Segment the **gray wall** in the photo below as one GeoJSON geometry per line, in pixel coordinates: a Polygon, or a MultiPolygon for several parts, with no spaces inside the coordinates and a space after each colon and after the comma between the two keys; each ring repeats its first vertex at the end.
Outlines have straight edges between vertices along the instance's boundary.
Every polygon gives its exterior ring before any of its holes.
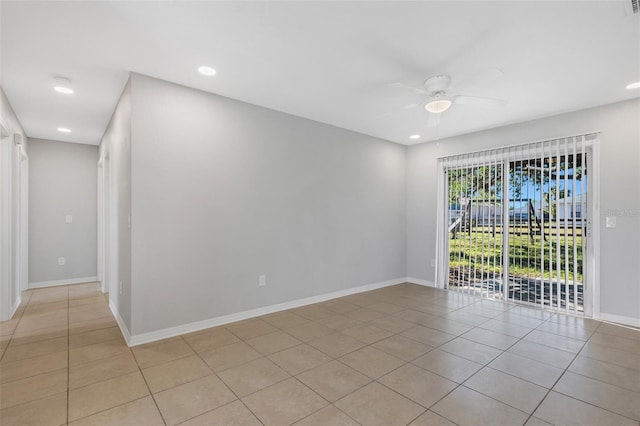
{"type": "Polygon", "coordinates": [[[386,141],[143,76],[133,74],[131,82],[132,100],[132,322],[133,335],[324,293],[406,277],[406,147],[386,141]],[[267,286],[258,288],[258,275],[267,275],[267,286]]]}
{"type": "Polygon", "coordinates": [[[436,195],[437,185],[436,166],[438,157],[502,146],[596,131],[600,131],[600,158],[601,264],[601,312],[640,320],[640,179],[640,100],[629,101],[551,117],[423,144],[410,147],[408,151],[408,202],[407,206],[408,234],[407,264],[408,276],[435,282],[435,271],[430,265],[430,259],[435,258],[436,240],[436,195]],[[605,229],[604,224],[605,212],[614,210],[625,213],[618,215],[617,229],[605,229]]]}
{"type": "Polygon", "coordinates": [[[131,317],[132,292],[131,285],[131,230],[128,225],[129,215],[131,211],[131,86],[129,81],[122,94],[100,144],[100,157],[104,162],[105,167],[110,167],[110,177],[111,205],[108,213],[110,247],[109,260],[110,264],[108,274],[111,284],[108,289],[110,294],[110,301],[119,313],[128,329],[132,330],[131,317]],[[119,291],[118,284],[122,281],[122,292],[119,291]]]}
{"type": "Polygon", "coordinates": [[[36,139],[30,139],[29,156],[29,282],[34,283],[96,276],[96,260],[97,170],[98,150],[97,146],[36,139]],[[66,257],[65,266],[58,266],[57,261],[58,257],[66,257]],[[66,215],[72,215],[73,222],[69,224],[65,222],[66,215]]]}

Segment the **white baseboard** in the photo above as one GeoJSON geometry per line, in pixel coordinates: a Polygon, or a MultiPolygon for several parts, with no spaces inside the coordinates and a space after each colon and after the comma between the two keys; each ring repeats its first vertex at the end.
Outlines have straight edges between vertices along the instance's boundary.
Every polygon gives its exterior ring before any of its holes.
{"type": "MultiPolygon", "coordinates": [[[[251,318],[276,312],[286,310],[350,295],[408,282],[406,277],[351,288],[283,303],[254,309],[173,327],[145,333],[134,335],[128,335],[128,329],[125,334],[124,322],[121,326],[126,341],[129,346],[135,346],[205,329],[251,318]]],[[[119,325],[121,320],[117,319],[119,325]]]]}
{"type": "Polygon", "coordinates": [[[132,338],[128,329],[125,323],[117,309],[111,300],[109,303],[109,307],[119,327],[128,346],[133,346],[131,342],[132,342],[132,338]]]}
{"type": "Polygon", "coordinates": [[[58,286],[83,283],[96,282],[98,277],[94,276],[92,277],[85,277],[69,279],[56,280],[40,282],[31,283],[27,284],[29,289],[43,288],[47,287],[58,286]]]}
{"type": "Polygon", "coordinates": [[[436,286],[435,282],[425,280],[411,277],[406,277],[407,282],[424,286],[432,287],[436,288],[436,286]]]}
{"type": "Polygon", "coordinates": [[[600,313],[599,319],[605,321],[621,324],[627,325],[635,327],[640,327],[640,319],[631,317],[622,316],[611,314],[604,313],[600,313]]]}

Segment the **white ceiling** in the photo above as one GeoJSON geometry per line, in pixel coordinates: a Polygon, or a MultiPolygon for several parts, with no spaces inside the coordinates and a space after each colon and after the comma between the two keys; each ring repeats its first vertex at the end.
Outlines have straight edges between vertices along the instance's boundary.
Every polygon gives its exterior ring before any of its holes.
{"type": "Polygon", "coordinates": [[[628,15],[624,0],[588,1],[315,2],[82,2],[68,1],[46,2],[1,2],[1,84],[29,136],[98,145],[130,71],[136,72],[401,143],[411,144],[637,97],[640,91],[625,90],[625,85],[640,80],[640,15],[628,15]],[[427,113],[423,108],[401,109],[405,105],[424,101],[417,95],[387,86],[395,81],[419,86],[426,77],[442,73],[451,75],[457,88],[466,94],[504,98],[510,102],[502,110],[456,105],[442,115],[439,127],[427,127],[427,113]],[[53,75],[70,77],[76,93],[68,97],[52,91],[53,75]],[[497,68],[505,74],[499,78],[473,81],[473,76],[497,68]],[[207,64],[218,70],[216,77],[204,77],[196,72],[198,66],[207,64]],[[67,136],[55,130],[62,126],[73,129],[67,136]],[[414,133],[422,135],[417,141],[408,139],[414,133]]]}

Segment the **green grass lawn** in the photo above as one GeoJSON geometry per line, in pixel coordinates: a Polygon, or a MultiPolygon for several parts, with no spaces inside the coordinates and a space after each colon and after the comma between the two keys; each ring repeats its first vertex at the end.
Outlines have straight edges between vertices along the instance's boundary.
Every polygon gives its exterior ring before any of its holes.
{"type": "MultiPolygon", "coordinates": [[[[528,234],[528,228],[513,228],[509,240],[509,270],[511,276],[536,278],[543,276],[547,278],[558,278],[565,280],[582,282],[583,278],[582,271],[582,238],[579,232],[574,239],[570,234],[566,240],[564,234],[558,238],[554,235],[547,234],[547,241],[543,241],[541,235],[534,235],[533,242],[528,234]],[[574,277],[574,244],[576,245],[577,277],[574,277]],[[560,252],[560,274],[558,274],[557,255],[558,248],[560,252]],[[568,260],[568,277],[565,276],[565,264],[568,260]],[[552,250],[552,259],[548,258],[552,250]],[[567,254],[565,259],[565,249],[567,254]],[[553,271],[548,270],[553,267],[553,271]]],[[[489,227],[484,230],[476,230],[470,234],[466,232],[458,232],[455,240],[450,233],[450,266],[451,270],[460,268],[465,271],[475,271],[475,278],[483,279],[501,274],[502,270],[502,242],[503,236],[499,229],[494,238],[489,227]]]]}

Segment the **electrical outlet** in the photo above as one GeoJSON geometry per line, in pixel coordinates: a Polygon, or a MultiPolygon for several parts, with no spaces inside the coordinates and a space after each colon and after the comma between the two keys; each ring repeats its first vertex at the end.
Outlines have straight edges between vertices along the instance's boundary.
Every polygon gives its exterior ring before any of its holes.
{"type": "Polygon", "coordinates": [[[71,215],[66,215],[66,220],[64,221],[69,224],[73,222],[73,216],[71,215]]]}
{"type": "Polygon", "coordinates": [[[66,262],[66,261],[65,257],[59,257],[58,260],[58,265],[60,266],[64,266],[66,262]]]}
{"type": "Polygon", "coordinates": [[[123,283],[121,280],[119,283],[119,294],[122,295],[123,293],[123,283]]]}
{"type": "Polygon", "coordinates": [[[258,285],[261,287],[266,286],[266,275],[260,275],[259,277],[259,281],[258,285]]]}

